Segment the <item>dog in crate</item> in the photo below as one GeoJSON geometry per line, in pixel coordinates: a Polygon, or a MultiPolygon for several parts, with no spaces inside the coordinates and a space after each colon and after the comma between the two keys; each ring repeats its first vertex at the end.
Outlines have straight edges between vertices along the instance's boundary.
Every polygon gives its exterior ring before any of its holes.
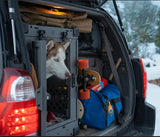
{"type": "MultiPolygon", "coordinates": [[[[60,43],[56,42],[55,41],[54,39],[50,39],[47,41],[46,48],[46,77],[47,79],[53,75],[59,78],[64,80],[70,77],[71,75],[71,74],[68,69],[66,65],[65,66],[66,52],[67,49],[70,45],[71,39],[68,40],[68,41],[60,43]]],[[[52,121],[60,122],[64,120],[60,118],[59,118],[54,115],[52,111],[48,111],[47,116],[47,120],[48,122],[54,120],[52,121]]],[[[47,100],[50,100],[51,96],[47,91],[47,100]]]]}
{"type": "Polygon", "coordinates": [[[65,53],[70,44],[71,40],[70,38],[68,41],[60,43],[54,41],[56,40],[52,39],[54,38],[47,40],[46,49],[46,55],[47,53],[46,58],[47,58],[46,65],[46,77],[47,79],[52,76],[54,75],[61,79],[65,80],[66,79],[70,77],[71,75],[71,74],[65,64],[65,60],[66,56],[65,53]]]}

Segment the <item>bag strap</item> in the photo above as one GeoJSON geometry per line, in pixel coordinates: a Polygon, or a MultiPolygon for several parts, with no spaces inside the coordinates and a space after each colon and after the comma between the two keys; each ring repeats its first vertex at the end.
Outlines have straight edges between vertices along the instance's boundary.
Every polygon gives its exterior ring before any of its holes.
{"type": "Polygon", "coordinates": [[[110,103],[114,105],[114,113],[116,121],[118,124],[121,124],[120,119],[120,115],[119,117],[118,110],[116,104],[116,103],[120,102],[120,97],[119,97],[115,99],[113,99],[109,102],[112,102],[110,103]]]}
{"type": "Polygon", "coordinates": [[[95,94],[100,100],[103,105],[104,112],[105,116],[105,125],[107,125],[107,108],[106,104],[102,101],[101,97],[93,90],[89,90],[92,91],[94,94],[95,92],[95,94]]]}
{"type": "Polygon", "coordinates": [[[121,101],[121,98],[119,97],[115,98],[110,100],[111,104],[117,103],[121,101]]]}
{"type": "MultiPolygon", "coordinates": [[[[124,94],[122,89],[119,76],[117,71],[116,66],[114,62],[113,56],[111,51],[110,46],[108,41],[109,41],[106,34],[105,29],[102,23],[101,25],[101,32],[103,39],[106,49],[107,54],[109,61],[111,69],[113,73],[114,78],[116,83],[119,88],[121,94],[120,97],[123,98],[124,98],[124,94]]],[[[124,118],[118,118],[118,123],[121,124],[122,124],[124,120],[122,119],[124,118]]],[[[123,107],[122,109],[123,114],[124,112],[123,107]]],[[[123,105],[123,101],[122,99],[122,103],[123,105]]]]}
{"type": "MultiPolygon", "coordinates": [[[[120,97],[115,98],[110,100],[111,105],[114,105],[114,111],[115,119],[117,123],[117,124],[121,124],[120,119],[120,115],[119,117],[118,110],[116,104],[117,103],[121,101],[120,97]]],[[[108,97],[105,95],[102,96],[105,98],[109,101],[108,97]]]]}

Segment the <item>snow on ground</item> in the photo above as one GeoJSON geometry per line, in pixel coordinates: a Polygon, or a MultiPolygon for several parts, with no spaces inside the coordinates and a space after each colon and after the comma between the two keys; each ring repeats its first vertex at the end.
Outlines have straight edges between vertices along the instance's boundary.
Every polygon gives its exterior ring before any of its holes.
{"type": "Polygon", "coordinates": [[[160,54],[155,54],[150,58],[152,59],[148,58],[142,59],[145,66],[147,66],[149,63],[149,67],[146,67],[147,76],[148,82],[149,80],[160,79],[160,54]]]}
{"type": "Polygon", "coordinates": [[[138,48],[139,54],[146,57],[146,56],[149,57],[153,56],[156,52],[157,48],[158,49],[154,42],[150,43],[140,43],[138,46],[138,48]]]}
{"type": "Polygon", "coordinates": [[[160,66],[153,66],[155,67],[148,68],[146,69],[147,73],[148,80],[151,80],[160,79],[160,66]]]}
{"type": "Polygon", "coordinates": [[[152,58],[156,63],[157,66],[160,66],[160,54],[154,54],[152,57],[152,58]]]}
{"type": "Polygon", "coordinates": [[[155,0],[153,1],[152,2],[152,3],[160,7],[160,1],[156,0],[158,1],[155,0]]]}
{"type": "MultiPolygon", "coordinates": [[[[154,136],[160,136],[160,100],[159,102],[160,98],[160,86],[158,86],[154,84],[148,83],[147,91],[146,96],[146,102],[150,103],[152,105],[156,108],[156,120],[155,127],[154,136]]],[[[160,79],[160,54],[154,54],[151,59],[143,59],[143,62],[146,66],[149,62],[150,66],[151,67],[146,67],[147,76],[148,82],[149,80],[160,79]]]]}

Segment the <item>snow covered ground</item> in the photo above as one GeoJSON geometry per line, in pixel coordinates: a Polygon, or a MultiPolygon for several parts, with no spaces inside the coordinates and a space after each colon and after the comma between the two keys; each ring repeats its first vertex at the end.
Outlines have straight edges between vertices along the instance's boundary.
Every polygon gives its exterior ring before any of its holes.
{"type": "Polygon", "coordinates": [[[151,67],[146,67],[147,75],[148,82],[150,80],[160,79],[160,54],[155,54],[150,58],[148,58],[142,59],[145,66],[149,65],[151,67]]]}
{"type": "MultiPolygon", "coordinates": [[[[147,102],[153,105],[154,107],[155,105],[156,111],[156,123],[155,127],[154,136],[160,136],[160,86],[158,86],[154,84],[148,83],[146,98],[146,102],[147,102]]],[[[149,62],[150,66],[151,67],[146,67],[147,77],[148,81],[151,80],[160,79],[160,54],[154,54],[150,60],[149,58],[143,59],[143,61],[146,66],[149,62]]]]}

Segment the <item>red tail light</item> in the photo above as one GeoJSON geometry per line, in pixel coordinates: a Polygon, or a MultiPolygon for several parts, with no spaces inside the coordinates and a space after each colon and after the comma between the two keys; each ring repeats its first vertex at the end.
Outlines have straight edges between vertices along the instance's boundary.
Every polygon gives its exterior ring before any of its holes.
{"type": "Polygon", "coordinates": [[[144,92],[143,97],[146,98],[146,94],[147,86],[147,74],[144,67],[143,62],[141,58],[139,58],[142,70],[143,74],[143,78],[144,86],[144,92]]]}
{"type": "Polygon", "coordinates": [[[2,83],[0,87],[0,135],[3,136],[23,136],[35,133],[38,129],[38,111],[36,107],[35,94],[35,90],[33,82],[31,75],[27,72],[23,70],[11,68],[5,68],[3,72],[3,76],[2,83]]]}

